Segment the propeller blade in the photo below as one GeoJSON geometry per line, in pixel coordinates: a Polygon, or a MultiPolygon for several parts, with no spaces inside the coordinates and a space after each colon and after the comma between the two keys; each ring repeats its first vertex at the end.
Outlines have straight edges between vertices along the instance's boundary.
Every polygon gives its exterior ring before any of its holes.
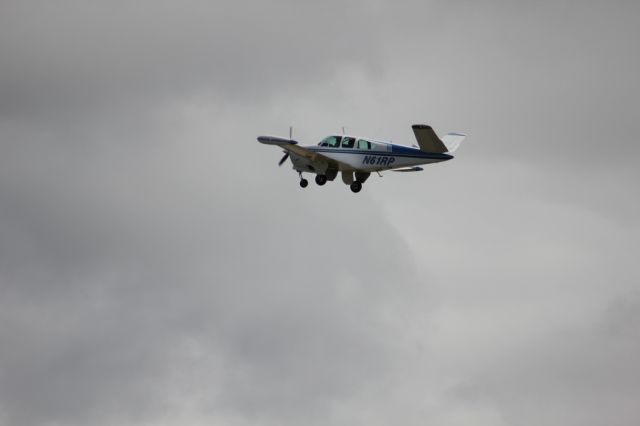
{"type": "Polygon", "coordinates": [[[289,154],[287,151],[285,154],[280,161],[279,160],[278,166],[282,166],[283,163],[288,159],[289,155],[289,154]]]}

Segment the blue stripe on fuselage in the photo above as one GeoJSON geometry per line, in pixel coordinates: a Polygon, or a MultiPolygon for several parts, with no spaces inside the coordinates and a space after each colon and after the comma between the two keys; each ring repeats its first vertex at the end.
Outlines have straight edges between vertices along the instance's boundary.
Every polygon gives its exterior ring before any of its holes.
{"type": "Polygon", "coordinates": [[[390,145],[393,149],[390,151],[363,150],[350,148],[327,148],[314,146],[305,148],[315,152],[319,152],[353,154],[376,155],[406,157],[430,159],[448,160],[454,158],[452,155],[441,153],[430,153],[421,151],[418,149],[397,145],[390,145]]]}
{"type": "Polygon", "coordinates": [[[428,158],[435,159],[448,160],[454,158],[451,155],[442,153],[430,153],[422,151],[418,149],[399,145],[391,145],[392,149],[391,154],[399,156],[406,156],[422,158],[428,158]]]}

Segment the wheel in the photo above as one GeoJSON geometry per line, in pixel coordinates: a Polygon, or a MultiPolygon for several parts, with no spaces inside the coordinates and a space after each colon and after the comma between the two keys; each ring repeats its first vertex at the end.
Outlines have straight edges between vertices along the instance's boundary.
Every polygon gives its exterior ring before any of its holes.
{"type": "Polygon", "coordinates": [[[322,175],[318,174],[317,176],[316,174],[315,180],[316,184],[320,186],[324,185],[327,181],[327,177],[324,175],[322,175]]]}
{"type": "Polygon", "coordinates": [[[362,188],[362,183],[358,181],[354,181],[350,186],[350,189],[353,191],[351,192],[358,193],[362,188]]]}
{"type": "Polygon", "coordinates": [[[305,179],[301,179],[299,185],[300,183],[300,187],[305,188],[308,186],[308,181],[305,179]]]}

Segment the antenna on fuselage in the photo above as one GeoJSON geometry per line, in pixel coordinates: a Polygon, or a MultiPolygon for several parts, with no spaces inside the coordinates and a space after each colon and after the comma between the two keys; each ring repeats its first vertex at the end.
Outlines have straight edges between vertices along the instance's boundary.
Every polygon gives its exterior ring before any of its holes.
{"type": "Polygon", "coordinates": [[[292,140],[292,132],[293,126],[289,126],[289,139],[292,140]]]}
{"type": "Polygon", "coordinates": [[[344,136],[345,132],[345,126],[342,126],[342,133],[344,136]]]}

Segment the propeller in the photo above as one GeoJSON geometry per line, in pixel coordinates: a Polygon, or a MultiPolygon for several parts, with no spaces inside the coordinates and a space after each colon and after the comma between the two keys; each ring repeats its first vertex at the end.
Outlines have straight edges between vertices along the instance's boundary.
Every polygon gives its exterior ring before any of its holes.
{"type": "Polygon", "coordinates": [[[280,161],[279,160],[278,166],[282,166],[282,165],[289,157],[289,152],[285,151],[284,150],[285,154],[280,161]]]}
{"type": "MultiPolygon", "coordinates": [[[[289,157],[289,152],[287,151],[283,151],[285,154],[281,159],[278,164],[278,166],[282,166],[284,163],[289,157]]],[[[293,126],[290,126],[289,129],[289,139],[292,140],[292,134],[293,126]]]]}

